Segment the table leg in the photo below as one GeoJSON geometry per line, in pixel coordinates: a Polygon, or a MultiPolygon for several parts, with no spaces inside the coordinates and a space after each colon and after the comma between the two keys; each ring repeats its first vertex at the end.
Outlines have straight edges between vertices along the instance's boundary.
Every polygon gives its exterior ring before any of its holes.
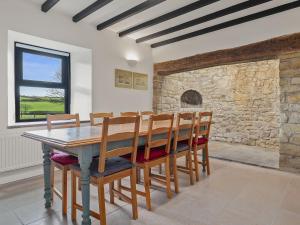
{"type": "Polygon", "coordinates": [[[44,178],[44,194],[45,204],[45,208],[50,208],[51,206],[51,162],[50,158],[51,148],[45,144],[42,144],[43,156],[43,160],[44,178]]]}
{"type": "Polygon", "coordinates": [[[91,224],[90,213],[90,172],[89,168],[92,161],[92,150],[90,150],[84,149],[86,150],[81,150],[79,153],[79,160],[81,171],[81,182],[82,202],[83,210],[82,215],[82,225],[89,225],[91,224]]]}

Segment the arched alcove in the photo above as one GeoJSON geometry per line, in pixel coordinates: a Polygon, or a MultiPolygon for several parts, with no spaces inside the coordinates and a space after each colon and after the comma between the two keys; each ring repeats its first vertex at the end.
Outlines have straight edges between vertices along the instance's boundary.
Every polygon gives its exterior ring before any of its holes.
{"type": "Polygon", "coordinates": [[[201,94],[197,91],[193,90],[186,90],[181,96],[181,108],[194,108],[201,107],[202,103],[202,98],[201,94]]]}

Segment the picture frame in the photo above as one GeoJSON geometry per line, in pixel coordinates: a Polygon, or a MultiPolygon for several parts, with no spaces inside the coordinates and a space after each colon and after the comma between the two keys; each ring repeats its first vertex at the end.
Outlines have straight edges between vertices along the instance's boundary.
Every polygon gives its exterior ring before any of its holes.
{"type": "Polygon", "coordinates": [[[133,72],[133,88],[137,90],[147,90],[148,88],[148,75],[146,74],[139,73],[133,72]]]}
{"type": "Polygon", "coordinates": [[[133,75],[131,71],[123,70],[119,69],[115,69],[115,87],[122,88],[129,88],[129,89],[133,88],[133,75]]]}

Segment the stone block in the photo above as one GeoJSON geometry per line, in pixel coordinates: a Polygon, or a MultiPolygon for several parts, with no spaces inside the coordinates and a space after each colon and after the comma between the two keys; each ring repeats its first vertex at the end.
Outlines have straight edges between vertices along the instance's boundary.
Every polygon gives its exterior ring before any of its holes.
{"type": "Polygon", "coordinates": [[[296,58],[291,58],[284,60],[281,61],[279,67],[281,71],[286,70],[288,70],[292,68],[296,69],[300,69],[300,57],[294,57],[296,58]]]}
{"type": "Polygon", "coordinates": [[[300,90],[298,91],[289,93],[285,93],[287,94],[286,99],[288,103],[293,103],[300,104],[300,90]]]}
{"type": "Polygon", "coordinates": [[[280,170],[292,172],[300,173],[300,157],[288,155],[282,154],[280,154],[279,166],[280,170]]]}
{"type": "Polygon", "coordinates": [[[280,78],[279,84],[281,85],[279,86],[285,86],[289,85],[292,78],[282,78],[284,77],[280,78]]]}
{"type": "Polygon", "coordinates": [[[287,123],[288,120],[288,116],[286,112],[281,112],[280,115],[280,119],[282,123],[287,123]]]}
{"type": "Polygon", "coordinates": [[[291,112],[289,118],[288,123],[295,124],[299,124],[300,127],[300,112],[291,112]]]}
{"type": "MultiPolygon", "coordinates": [[[[296,84],[300,84],[300,77],[295,77],[291,79],[291,84],[298,85],[296,84]]],[[[299,88],[300,90],[300,87],[299,88]]]]}
{"type": "Polygon", "coordinates": [[[298,145],[298,149],[300,153],[300,133],[298,134],[294,134],[290,139],[290,143],[293,144],[298,145]]]}
{"type": "Polygon", "coordinates": [[[288,106],[288,110],[291,112],[300,112],[300,104],[289,104],[288,106]]]}
{"type": "Polygon", "coordinates": [[[300,157],[300,146],[295,144],[287,143],[280,143],[280,154],[282,154],[294,156],[300,157]]]}
{"type": "Polygon", "coordinates": [[[281,125],[281,130],[279,131],[283,134],[288,135],[286,136],[291,137],[293,134],[300,133],[300,125],[298,124],[294,124],[284,123],[281,125]]]}
{"type": "Polygon", "coordinates": [[[285,78],[300,77],[300,69],[296,69],[290,68],[292,69],[282,70],[280,72],[280,78],[285,78]]]}

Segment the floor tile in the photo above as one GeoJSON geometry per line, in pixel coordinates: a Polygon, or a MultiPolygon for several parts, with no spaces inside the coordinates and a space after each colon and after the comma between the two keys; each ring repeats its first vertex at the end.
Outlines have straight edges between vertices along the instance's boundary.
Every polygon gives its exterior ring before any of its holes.
{"type": "Polygon", "coordinates": [[[12,212],[6,212],[4,213],[0,213],[0,225],[20,225],[22,224],[15,214],[12,212]]]}
{"type": "Polygon", "coordinates": [[[271,225],[299,225],[300,223],[300,215],[298,214],[293,213],[286,211],[280,211],[278,215],[275,219],[273,224],[271,225]]]}
{"type": "Polygon", "coordinates": [[[287,192],[286,192],[281,206],[282,208],[283,209],[291,212],[296,213],[300,215],[300,190],[298,186],[299,185],[293,185],[291,182],[290,185],[288,187],[287,192]]]}

